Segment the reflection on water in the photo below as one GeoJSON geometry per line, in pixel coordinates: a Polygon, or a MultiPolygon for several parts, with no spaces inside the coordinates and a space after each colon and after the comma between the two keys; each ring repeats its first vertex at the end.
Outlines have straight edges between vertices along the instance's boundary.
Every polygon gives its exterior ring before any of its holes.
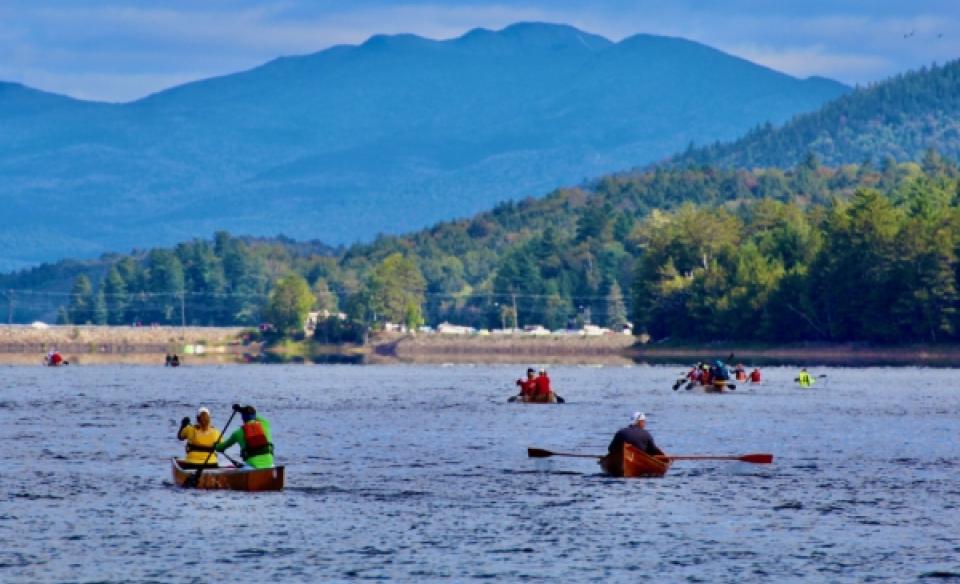
{"type": "Polygon", "coordinates": [[[34,366],[0,368],[0,440],[9,446],[4,473],[0,474],[0,581],[186,582],[222,578],[250,581],[307,582],[386,577],[405,581],[486,578],[574,581],[682,580],[720,582],[913,580],[960,574],[960,455],[957,448],[959,401],[954,371],[921,369],[822,369],[815,389],[796,389],[793,368],[766,368],[764,384],[721,395],[670,389],[683,367],[551,367],[554,386],[569,403],[544,407],[505,403],[521,366],[221,366],[172,369],[116,366],[47,369],[34,366]],[[182,451],[174,437],[180,418],[204,404],[214,412],[214,424],[224,424],[232,402],[253,403],[273,423],[278,458],[287,464],[287,490],[277,493],[197,492],[172,487],[167,457],[182,451]],[[635,409],[645,410],[660,447],[678,454],[738,454],[773,451],[777,462],[768,466],[721,462],[677,462],[663,480],[627,480],[604,477],[590,458],[527,459],[527,446],[600,455],[613,433],[635,409]]]}

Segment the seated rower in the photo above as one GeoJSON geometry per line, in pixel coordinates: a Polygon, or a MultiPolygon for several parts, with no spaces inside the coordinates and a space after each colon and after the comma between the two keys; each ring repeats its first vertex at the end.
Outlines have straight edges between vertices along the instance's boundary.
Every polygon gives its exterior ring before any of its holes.
{"type": "Polygon", "coordinates": [[[538,384],[535,370],[532,368],[527,368],[527,380],[522,380],[518,379],[516,383],[520,388],[520,392],[519,396],[522,402],[533,402],[537,392],[538,384]]]}
{"type": "Polygon", "coordinates": [[[651,456],[664,455],[663,451],[657,447],[651,434],[645,429],[646,419],[645,414],[641,412],[635,412],[632,416],[630,425],[619,430],[615,435],[608,447],[608,453],[603,460],[604,468],[614,475],[623,476],[623,445],[626,443],[651,456]]]}
{"type": "Polygon", "coordinates": [[[749,374],[749,379],[751,383],[761,383],[761,374],[758,368],[756,368],[749,374]]]}
{"type": "Polygon", "coordinates": [[[214,452],[214,447],[221,437],[219,430],[212,426],[210,412],[206,407],[199,407],[197,414],[197,425],[190,425],[189,417],[183,417],[177,439],[186,440],[186,459],[180,462],[180,466],[187,469],[206,468],[214,468],[218,466],[217,456],[214,452]]]}
{"type": "Polygon", "coordinates": [[[243,425],[232,433],[226,440],[216,445],[216,452],[223,452],[232,445],[237,444],[241,446],[241,454],[246,464],[254,468],[269,468],[274,466],[272,435],[269,421],[258,415],[255,408],[249,405],[245,406],[234,405],[235,411],[239,411],[243,420],[243,425]]]}
{"type": "Polygon", "coordinates": [[[628,443],[640,450],[652,456],[665,454],[657,447],[651,434],[645,429],[646,421],[645,413],[639,412],[635,412],[632,417],[630,425],[619,430],[615,435],[608,447],[608,454],[620,454],[624,443],[628,443]]]}

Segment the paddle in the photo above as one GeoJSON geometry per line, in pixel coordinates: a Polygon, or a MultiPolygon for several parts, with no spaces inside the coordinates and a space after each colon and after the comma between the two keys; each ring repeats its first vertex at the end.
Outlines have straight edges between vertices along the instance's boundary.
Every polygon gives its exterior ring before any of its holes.
{"type": "MultiPolygon", "coordinates": [[[[761,453],[759,454],[749,454],[738,456],[734,456],[720,455],[716,456],[706,455],[658,455],[657,458],[673,460],[726,460],[739,461],[757,464],[768,464],[773,462],[773,454],[761,453]]],[[[528,457],[535,458],[544,458],[554,456],[560,456],[590,458],[602,458],[603,456],[595,455],[555,452],[544,449],[536,448],[528,448],[528,457]]]]}
{"type": "MultiPolygon", "coordinates": [[[[219,438],[213,448],[208,454],[201,468],[196,469],[196,472],[185,480],[183,484],[183,488],[192,488],[197,486],[202,472],[214,453],[216,447],[220,442],[219,438]]],[[[234,404],[232,413],[224,427],[221,433],[221,439],[231,423],[236,414],[240,409],[239,404],[234,404]]]]}
{"type": "Polygon", "coordinates": [[[708,455],[658,455],[656,458],[668,459],[672,461],[679,460],[724,460],[739,461],[757,464],[770,464],[773,460],[773,455],[768,453],[759,453],[755,454],[749,454],[737,456],[729,455],[731,456],[723,455],[718,456],[708,455]]]}
{"type": "Polygon", "coordinates": [[[244,466],[244,463],[240,462],[237,461],[230,456],[225,452],[220,453],[220,454],[226,457],[235,467],[239,468],[244,466]]]}

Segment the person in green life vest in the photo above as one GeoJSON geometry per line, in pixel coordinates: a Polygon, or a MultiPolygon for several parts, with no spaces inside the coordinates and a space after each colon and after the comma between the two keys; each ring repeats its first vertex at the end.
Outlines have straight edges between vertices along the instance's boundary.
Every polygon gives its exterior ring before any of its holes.
{"type": "Polygon", "coordinates": [[[244,424],[224,440],[218,443],[216,447],[216,452],[223,452],[232,445],[237,444],[241,447],[241,454],[246,464],[254,468],[269,468],[274,466],[272,435],[269,421],[258,415],[255,408],[249,405],[241,407],[235,404],[234,409],[240,413],[244,424]]]}
{"type": "Polygon", "coordinates": [[[810,388],[815,382],[814,378],[807,372],[806,368],[802,368],[797,379],[796,380],[802,388],[810,388]]]}

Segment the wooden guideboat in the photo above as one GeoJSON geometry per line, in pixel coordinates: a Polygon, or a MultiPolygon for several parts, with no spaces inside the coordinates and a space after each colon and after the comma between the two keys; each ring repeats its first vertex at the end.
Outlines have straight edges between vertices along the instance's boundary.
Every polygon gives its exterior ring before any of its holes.
{"type": "Polygon", "coordinates": [[[633,478],[634,477],[663,477],[669,469],[672,461],[668,459],[651,456],[629,444],[623,444],[623,451],[620,455],[610,454],[600,459],[599,463],[604,471],[612,476],[633,478]]]}
{"type": "MultiPolygon", "coordinates": [[[[282,490],[284,486],[285,466],[279,466],[271,468],[257,469],[249,467],[221,467],[204,469],[195,488],[206,489],[223,489],[245,491],[275,491],[282,490]]],[[[178,459],[172,459],[172,473],[174,481],[177,486],[183,486],[188,479],[195,474],[197,470],[181,468],[178,459]]]]}

